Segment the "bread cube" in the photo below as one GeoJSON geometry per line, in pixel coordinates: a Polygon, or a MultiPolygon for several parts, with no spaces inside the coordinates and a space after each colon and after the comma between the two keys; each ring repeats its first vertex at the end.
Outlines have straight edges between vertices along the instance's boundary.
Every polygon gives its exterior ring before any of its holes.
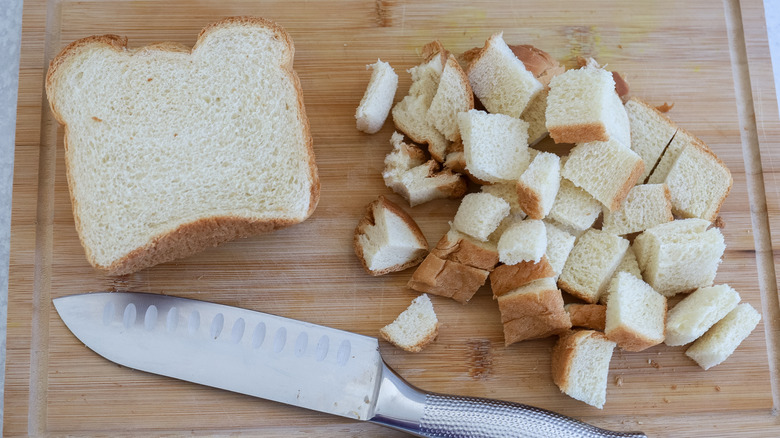
{"type": "Polygon", "coordinates": [[[665,149],[672,139],[677,131],[676,125],[667,117],[651,105],[636,97],[633,97],[624,105],[629,118],[631,134],[631,148],[642,158],[644,165],[644,171],[640,177],[639,182],[646,181],[665,149]]]}
{"type": "Polygon", "coordinates": [[[607,309],[605,305],[599,304],[591,304],[571,303],[565,305],[564,308],[569,315],[573,327],[577,327],[601,331],[605,331],[606,317],[606,313],[607,309]]]}
{"type": "Polygon", "coordinates": [[[511,265],[526,261],[538,262],[544,256],[547,246],[547,234],[545,228],[544,222],[537,220],[526,219],[510,226],[501,236],[498,242],[499,260],[503,263],[511,265]]]}
{"type": "Polygon", "coordinates": [[[605,334],[607,338],[617,343],[620,348],[627,351],[641,351],[664,342],[664,325],[666,317],[667,305],[666,297],[653,290],[648,284],[626,272],[620,272],[611,283],[607,302],[605,334]]]}
{"type": "Polygon", "coordinates": [[[538,263],[528,261],[522,262],[512,265],[499,265],[492,271],[489,277],[494,298],[504,295],[530,283],[538,279],[553,277],[556,275],[546,257],[544,255],[538,263]]]}
{"type": "Polygon", "coordinates": [[[372,74],[366,90],[362,99],[356,111],[356,122],[358,130],[371,134],[378,132],[383,126],[392,106],[398,82],[398,76],[389,64],[378,59],[376,63],[365,66],[372,69],[372,74]]]}
{"type": "Polygon", "coordinates": [[[529,165],[528,137],[528,123],[522,120],[501,114],[489,114],[483,111],[473,110],[458,114],[458,121],[463,143],[467,170],[470,174],[479,179],[488,182],[514,182],[519,178],[529,165]]]}
{"type": "Polygon", "coordinates": [[[530,283],[497,298],[504,330],[505,346],[523,340],[538,339],[562,333],[571,328],[571,323],[568,315],[564,309],[563,299],[552,278],[544,278],[530,283]]]}
{"type": "Polygon", "coordinates": [[[510,209],[509,203],[500,198],[487,193],[472,193],[467,195],[463,198],[453,221],[453,227],[457,230],[477,239],[481,241],[487,241],[490,235],[498,226],[503,218],[509,215],[510,209]]]}
{"type": "Polygon", "coordinates": [[[489,112],[497,114],[503,114],[516,118],[520,117],[533,98],[543,90],[543,86],[514,54],[504,41],[501,33],[496,33],[489,38],[483,48],[471,61],[467,69],[467,74],[474,93],[489,112]]]}
{"type": "Polygon", "coordinates": [[[413,274],[407,285],[410,289],[450,298],[462,303],[468,302],[487,279],[490,271],[447,260],[444,260],[432,254],[428,255],[418,267],[413,274]]]}
{"type": "Polygon", "coordinates": [[[551,219],[565,226],[575,230],[582,231],[586,230],[592,226],[602,212],[602,205],[588,193],[567,179],[563,178],[560,183],[560,187],[548,216],[551,219]]]}
{"type": "Polygon", "coordinates": [[[647,184],[634,186],[629,192],[621,208],[617,210],[604,212],[602,230],[619,235],[624,235],[643,231],[654,226],[674,220],[669,189],[665,184],[647,184]]]}
{"type": "MultiPolygon", "coordinates": [[[[449,55],[439,81],[438,87],[426,115],[429,123],[449,140],[454,142],[460,140],[460,133],[458,125],[457,114],[474,108],[474,98],[472,90],[466,75],[453,55],[449,55]]],[[[439,161],[444,161],[442,157],[439,161]]]]}
{"type": "Polygon", "coordinates": [[[606,399],[606,392],[609,364],[616,344],[612,341],[608,340],[604,334],[591,330],[577,330],[569,333],[558,340],[552,351],[552,374],[553,380],[563,393],[597,408],[602,409],[606,399]]]}
{"type": "Polygon", "coordinates": [[[628,249],[629,243],[626,239],[603,231],[591,229],[581,236],[570,253],[558,281],[559,286],[565,291],[582,300],[592,304],[597,303],[601,294],[607,289],[609,282],[628,249]]]}
{"type": "Polygon", "coordinates": [[[557,225],[550,222],[545,222],[545,226],[547,234],[547,243],[546,256],[556,276],[562,272],[569,255],[574,246],[576,238],[572,235],[557,225]]]}
{"type": "Polygon", "coordinates": [[[762,316],[749,303],[742,303],[737,306],[700,338],[689,347],[685,354],[698,363],[705,370],[724,362],[750,334],[756,328],[762,316]]]}
{"type": "Polygon", "coordinates": [[[723,285],[699,288],[681,301],[669,311],[666,326],[666,338],[665,343],[670,346],[678,346],[690,343],[697,339],[738,305],[741,298],[737,291],[724,283],[723,285]]]}
{"type": "Polygon", "coordinates": [[[434,340],[438,333],[438,320],[429,297],[424,294],[413,300],[410,306],[405,310],[390,324],[380,329],[380,334],[385,340],[402,349],[411,352],[418,352],[434,340]]]}
{"type": "Polygon", "coordinates": [[[551,210],[559,189],[561,180],[560,175],[560,160],[558,156],[552,153],[540,152],[531,162],[528,168],[520,177],[517,183],[518,202],[522,210],[532,219],[543,219],[551,210]]]}

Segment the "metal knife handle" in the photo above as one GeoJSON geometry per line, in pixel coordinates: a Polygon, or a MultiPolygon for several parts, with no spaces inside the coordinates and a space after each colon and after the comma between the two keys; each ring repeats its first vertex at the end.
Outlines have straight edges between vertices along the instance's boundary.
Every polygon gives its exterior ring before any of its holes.
{"type": "Polygon", "coordinates": [[[374,416],[370,421],[422,437],[445,437],[449,438],[468,437],[526,437],[595,438],[618,437],[647,438],[642,432],[618,432],[601,429],[575,419],[543,409],[517,403],[472,397],[463,397],[425,392],[411,386],[385,364],[374,416]]]}

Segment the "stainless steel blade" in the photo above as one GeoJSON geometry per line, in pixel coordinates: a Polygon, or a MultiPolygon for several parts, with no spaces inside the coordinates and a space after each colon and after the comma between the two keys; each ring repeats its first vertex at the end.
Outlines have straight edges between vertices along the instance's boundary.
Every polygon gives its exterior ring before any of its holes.
{"type": "Polygon", "coordinates": [[[383,363],[378,348],[378,341],[374,338],[263,313],[206,302],[154,294],[115,292],[100,292],[63,297],[53,300],[58,313],[69,329],[88,347],[109,360],[131,368],[315,410],[361,420],[370,419],[380,383],[383,363]]]}

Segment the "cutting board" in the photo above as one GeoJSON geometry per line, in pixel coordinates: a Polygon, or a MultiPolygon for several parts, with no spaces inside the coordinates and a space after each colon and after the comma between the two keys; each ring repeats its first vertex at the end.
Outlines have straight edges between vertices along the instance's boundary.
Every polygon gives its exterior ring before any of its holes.
{"type": "Polygon", "coordinates": [[[405,287],[412,270],[374,278],[364,273],[352,250],[352,234],[367,204],[382,194],[406,207],[432,245],[447,231],[458,201],[438,200],[412,208],[382,184],[381,172],[393,129],[391,121],[375,136],[356,131],[354,113],[370,76],[364,66],[379,58],[390,63],[401,76],[396,100],[403,98],[411,82],[406,70],[420,62],[420,46],[437,38],[455,54],[480,45],[494,32],[503,31],[506,42],[537,45],[572,67],[577,56],[591,56],[627,77],[632,93],[656,104],[675,103],[669,117],[704,140],[731,169],[735,185],[721,212],[727,248],[716,282],[729,284],[764,315],[760,325],[728,361],[706,372],[685,356],[683,347],[657,346],[641,353],[614,352],[603,411],[562,395],[550,378],[551,338],[504,346],[498,309],[486,286],[466,305],[433,296],[441,327],[437,340],[420,354],[405,353],[382,341],[380,350],[388,363],[411,383],[429,390],[521,402],[561,412],[610,429],[643,430],[653,436],[778,435],[780,424],[772,412],[778,405],[778,301],[774,250],[780,242],[780,198],[776,186],[780,134],[761,2],[701,1],[615,2],[569,1],[529,5],[515,2],[295,1],[29,1],[25,2],[13,201],[4,432],[7,436],[249,435],[254,436],[401,436],[397,431],[139,372],[112,364],[90,351],[68,332],[51,305],[51,298],[88,291],[125,290],[170,294],[244,307],[374,336],[418,295],[405,287]],[[48,61],[67,43],[88,35],[110,33],[128,36],[131,48],[166,40],[192,45],[205,24],[230,15],[255,15],[273,19],[288,30],[296,46],[295,67],[301,80],[322,186],[320,205],[307,222],[273,233],[231,242],[190,257],[117,278],[95,271],[86,261],[76,233],[65,178],[61,131],[53,120],[41,90],[48,61]]]}

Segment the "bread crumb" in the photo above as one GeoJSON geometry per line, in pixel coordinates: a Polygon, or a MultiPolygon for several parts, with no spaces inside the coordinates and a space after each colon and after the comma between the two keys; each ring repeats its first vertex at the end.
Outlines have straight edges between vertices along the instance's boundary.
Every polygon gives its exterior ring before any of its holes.
{"type": "Polygon", "coordinates": [[[662,367],[659,363],[653,360],[649,359],[648,360],[648,364],[654,368],[659,369],[662,367]]]}
{"type": "Polygon", "coordinates": [[[663,399],[664,403],[668,403],[666,404],[670,403],[669,398],[668,400],[665,396],[663,399]]]}
{"type": "Polygon", "coordinates": [[[656,106],[656,109],[661,112],[664,113],[665,113],[669,111],[674,107],[674,103],[669,104],[665,102],[661,105],[656,106]]]}
{"type": "Polygon", "coordinates": [[[616,46],[620,49],[623,49],[623,46],[620,44],[619,44],[616,46]]]}
{"type": "Polygon", "coordinates": [[[102,122],[103,120],[95,116],[92,116],[92,119],[97,122],[102,122]]]}
{"type": "Polygon", "coordinates": [[[621,375],[615,377],[615,385],[619,387],[622,387],[623,383],[623,379],[621,375]]]}
{"type": "Polygon", "coordinates": [[[149,78],[148,77],[147,82],[151,82],[153,78],[149,78]]]}
{"type": "Polygon", "coordinates": [[[716,385],[715,388],[716,391],[719,392],[721,391],[721,387],[718,385],[716,385]]]}

